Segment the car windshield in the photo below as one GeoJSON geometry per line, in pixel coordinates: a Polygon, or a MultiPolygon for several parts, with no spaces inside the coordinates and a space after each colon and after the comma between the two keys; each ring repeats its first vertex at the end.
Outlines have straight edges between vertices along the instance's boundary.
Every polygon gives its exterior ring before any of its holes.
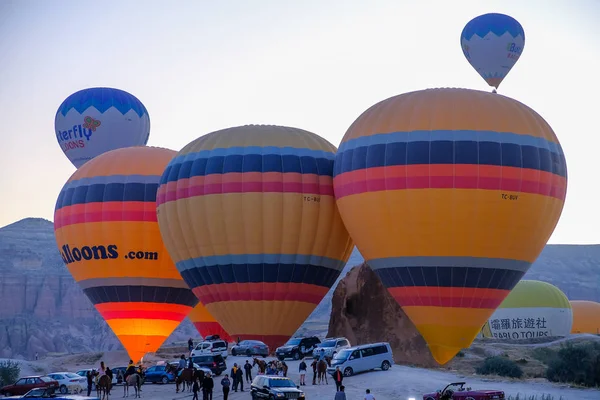
{"type": "Polygon", "coordinates": [[[273,388],[274,387],[296,387],[296,386],[294,382],[288,379],[270,379],[269,382],[269,387],[273,388]]]}
{"type": "Polygon", "coordinates": [[[319,343],[319,347],[335,347],[336,343],[336,340],[327,340],[329,341],[325,341],[320,344],[319,343]]]}
{"type": "Polygon", "coordinates": [[[66,373],[65,375],[69,378],[80,378],[80,376],[76,374],[72,373],[66,373]]]}
{"type": "Polygon", "coordinates": [[[350,350],[346,349],[341,351],[334,356],[334,359],[338,359],[338,360],[342,359],[343,360],[347,359],[352,352],[352,350],[350,350]]]}
{"type": "Polygon", "coordinates": [[[302,339],[290,339],[286,344],[286,345],[291,346],[295,346],[300,344],[301,340],[302,339]]]}

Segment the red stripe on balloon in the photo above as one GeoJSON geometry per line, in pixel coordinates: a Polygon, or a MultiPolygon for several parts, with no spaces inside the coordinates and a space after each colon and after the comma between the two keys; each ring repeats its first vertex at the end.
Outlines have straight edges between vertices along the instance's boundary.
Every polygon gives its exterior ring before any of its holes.
{"type": "Polygon", "coordinates": [[[109,311],[101,312],[102,317],[107,320],[116,319],[150,319],[157,320],[155,319],[166,320],[181,321],[188,315],[174,312],[158,311],[134,311],[109,311]]]}
{"type": "Polygon", "coordinates": [[[193,292],[204,305],[218,302],[229,301],[296,301],[310,303],[318,305],[328,291],[328,288],[320,286],[308,284],[290,283],[264,283],[238,283],[224,284],[204,285],[199,287],[193,288],[193,292]]]}

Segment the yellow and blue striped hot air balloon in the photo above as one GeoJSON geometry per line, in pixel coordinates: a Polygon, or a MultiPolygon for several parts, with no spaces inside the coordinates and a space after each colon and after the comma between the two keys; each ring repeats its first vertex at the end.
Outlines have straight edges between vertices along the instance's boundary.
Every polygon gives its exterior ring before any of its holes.
{"type": "Polygon", "coordinates": [[[173,263],[163,244],[156,218],[156,194],[162,172],[176,152],[171,150],[151,147],[130,147],[110,151],[100,155],[81,166],[69,179],[61,191],[56,204],[54,223],[57,245],[64,261],[74,278],[119,339],[132,359],[137,362],[148,352],[155,352],[198,302],[173,263]]]}
{"type": "Polygon", "coordinates": [[[434,358],[441,364],[448,362],[460,349],[469,347],[481,328],[538,256],[555,228],[563,207],[567,185],[567,169],[562,149],[551,127],[532,109],[506,96],[465,89],[429,89],[392,97],[369,108],[351,125],[343,139],[335,160],[334,185],[338,206],[344,222],[359,250],[427,341],[434,358]]]}
{"type": "Polygon", "coordinates": [[[184,147],[164,172],[158,194],[158,221],[164,241],[184,279],[200,300],[229,334],[234,338],[262,340],[273,350],[287,340],[299,327],[319,303],[339,275],[354,246],[336,209],[332,183],[333,165],[336,148],[321,137],[300,129],[275,126],[251,125],[225,129],[202,136],[184,147]]]}

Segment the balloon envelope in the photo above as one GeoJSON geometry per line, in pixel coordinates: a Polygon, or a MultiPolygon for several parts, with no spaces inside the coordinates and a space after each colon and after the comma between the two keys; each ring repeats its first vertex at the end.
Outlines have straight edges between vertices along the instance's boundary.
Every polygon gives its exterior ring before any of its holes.
{"type": "Polygon", "coordinates": [[[570,303],[573,311],[573,323],[571,332],[576,333],[600,334],[600,303],[591,301],[572,300],[570,303]]]}
{"type": "Polygon", "coordinates": [[[447,363],[461,348],[467,348],[485,323],[538,256],[556,226],[563,207],[567,182],[565,158],[553,130],[535,111],[512,99],[496,94],[464,89],[431,89],[399,95],[380,102],[363,113],[349,128],[336,155],[334,174],[334,185],[338,206],[344,222],[361,253],[425,338],[435,359],[441,364],[447,363]]]}
{"type": "Polygon", "coordinates": [[[284,343],[299,327],[319,303],[338,277],[352,250],[353,244],[340,218],[333,195],[332,176],[335,147],[315,134],[295,128],[251,125],[226,129],[203,136],[185,146],[167,168],[162,177],[158,200],[159,224],[166,245],[183,277],[209,311],[233,338],[262,340],[272,349],[284,343]]]}
{"type": "Polygon", "coordinates": [[[176,152],[166,149],[147,147],[132,147],[107,152],[87,163],[73,174],[62,189],[57,201],[54,222],[57,245],[64,261],[76,281],[119,339],[134,361],[139,361],[145,353],[156,351],[164,341],[188,314],[198,301],[181,277],[163,245],[156,217],[156,194],[161,174],[176,152]]]}
{"type": "Polygon", "coordinates": [[[507,15],[495,13],[489,13],[475,18],[468,22],[461,33],[461,45],[464,55],[472,66],[489,85],[497,88],[518,60],[524,48],[525,40],[525,34],[523,28],[518,21],[507,15]]]}
{"type": "Polygon", "coordinates": [[[110,88],[89,88],[74,93],[65,99],[58,109],[55,118],[55,131],[57,140],[63,151],[77,169],[89,160],[105,152],[119,148],[146,145],[149,137],[150,125],[149,115],[144,105],[134,96],[122,90],[110,88]]]}
{"type": "Polygon", "coordinates": [[[557,287],[546,282],[531,280],[522,280],[514,288],[487,322],[488,327],[483,329],[483,336],[509,340],[523,340],[548,337],[563,337],[569,335],[573,322],[573,312],[567,296],[557,287]]]}
{"type": "Polygon", "coordinates": [[[205,338],[210,335],[218,335],[227,342],[232,342],[233,340],[229,335],[210,313],[203,304],[199,302],[194,309],[190,312],[189,317],[191,321],[194,325],[202,337],[205,338]]]}

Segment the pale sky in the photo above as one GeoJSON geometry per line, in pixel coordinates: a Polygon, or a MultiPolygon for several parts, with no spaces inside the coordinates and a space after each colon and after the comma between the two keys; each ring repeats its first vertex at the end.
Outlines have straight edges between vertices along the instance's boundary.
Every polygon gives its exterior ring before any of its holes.
{"type": "Polygon", "coordinates": [[[410,91],[434,87],[461,87],[492,91],[463,57],[459,38],[464,25],[473,17],[493,11],[514,16],[523,26],[527,37],[523,54],[500,87],[498,92],[523,102],[541,114],[555,130],[566,154],[569,182],[566,206],[550,243],[600,243],[599,189],[596,168],[598,140],[600,48],[600,1],[590,0],[445,1],[353,0],[94,1],[0,0],[0,202],[0,227],[31,215],[52,220],[56,196],[75,169],[60,149],[54,133],[54,116],[59,105],[70,94],[86,87],[107,86],[126,90],[140,99],[148,109],[151,122],[149,145],[178,149],[203,134],[230,126],[265,123],[298,127],[319,134],[338,146],[349,125],[368,107],[388,97],[410,91]]]}

